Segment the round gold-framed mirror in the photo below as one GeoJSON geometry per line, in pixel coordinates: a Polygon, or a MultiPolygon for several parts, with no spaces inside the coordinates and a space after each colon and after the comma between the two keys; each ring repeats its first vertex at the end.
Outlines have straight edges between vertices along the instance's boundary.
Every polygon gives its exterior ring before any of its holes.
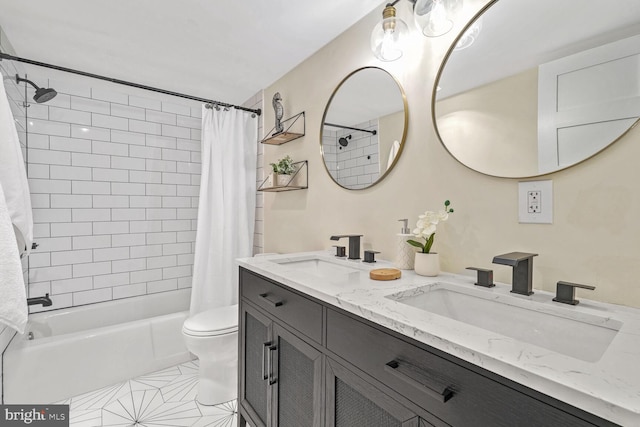
{"type": "Polygon", "coordinates": [[[396,164],[404,148],[408,123],[408,107],[405,93],[399,82],[387,70],[372,66],[360,68],[352,72],[343,79],[334,90],[325,108],[320,131],[320,147],[325,169],[334,182],[345,189],[358,190],[369,188],[384,179],[396,164]]]}
{"type": "Polygon", "coordinates": [[[567,168],[591,158],[621,138],[638,123],[640,115],[640,87],[636,82],[640,71],[640,2],[633,0],[620,0],[604,6],[599,0],[583,0],[577,8],[574,0],[539,0],[535,2],[519,2],[495,0],[489,3],[466,25],[447,52],[437,75],[432,96],[432,118],[437,135],[448,152],[463,165],[486,175],[510,178],[528,178],[547,174],[567,168]]]}

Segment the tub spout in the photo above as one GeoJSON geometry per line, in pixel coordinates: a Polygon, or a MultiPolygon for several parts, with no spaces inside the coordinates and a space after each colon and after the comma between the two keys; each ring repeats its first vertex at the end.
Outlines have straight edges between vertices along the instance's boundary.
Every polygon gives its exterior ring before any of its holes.
{"type": "Polygon", "coordinates": [[[44,297],[40,297],[28,298],[27,301],[28,305],[35,305],[42,304],[43,307],[47,307],[52,305],[52,301],[50,298],[48,292],[44,297]]]}

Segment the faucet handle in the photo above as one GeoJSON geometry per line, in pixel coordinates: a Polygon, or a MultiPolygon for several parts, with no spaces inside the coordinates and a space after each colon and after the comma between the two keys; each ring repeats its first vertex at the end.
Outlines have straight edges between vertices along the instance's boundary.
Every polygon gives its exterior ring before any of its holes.
{"type": "Polygon", "coordinates": [[[552,300],[558,302],[573,305],[577,305],[580,301],[575,299],[575,288],[580,288],[590,290],[595,290],[595,286],[574,283],[562,281],[557,281],[556,297],[552,300]]]}
{"type": "Polygon", "coordinates": [[[374,263],[376,262],[375,258],[375,254],[381,253],[379,251],[367,250],[365,250],[364,253],[364,258],[363,262],[370,263],[374,263]]]}
{"type": "Polygon", "coordinates": [[[335,256],[341,258],[346,257],[346,250],[345,246],[334,245],[332,246],[336,248],[336,252],[335,256]]]}
{"type": "Polygon", "coordinates": [[[493,282],[493,270],[475,267],[466,267],[466,269],[471,270],[477,271],[477,281],[475,285],[489,288],[496,286],[493,282]]]}

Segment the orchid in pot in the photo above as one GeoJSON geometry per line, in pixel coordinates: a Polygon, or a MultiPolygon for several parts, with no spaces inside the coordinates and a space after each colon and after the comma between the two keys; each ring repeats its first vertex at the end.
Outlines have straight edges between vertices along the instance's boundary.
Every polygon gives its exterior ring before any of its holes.
{"type": "Polygon", "coordinates": [[[420,215],[415,228],[412,232],[415,237],[425,239],[424,243],[414,240],[408,240],[407,243],[421,250],[416,253],[415,264],[415,270],[417,274],[428,276],[437,276],[439,273],[439,257],[437,253],[432,253],[431,250],[434,242],[437,225],[442,222],[447,220],[450,213],[454,212],[448,199],[444,203],[444,209],[437,212],[431,211],[427,211],[420,215]]]}

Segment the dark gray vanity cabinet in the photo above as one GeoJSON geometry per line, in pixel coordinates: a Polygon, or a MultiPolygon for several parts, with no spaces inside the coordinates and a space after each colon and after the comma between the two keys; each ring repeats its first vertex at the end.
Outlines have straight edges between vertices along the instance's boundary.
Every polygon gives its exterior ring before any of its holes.
{"type": "Polygon", "coordinates": [[[419,416],[367,382],[334,360],[327,358],[326,367],[326,421],[326,426],[333,427],[352,427],[356,426],[379,427],[419,427],[419,416]]]}
{"type": "Polygon", "coordinates": [[[400,334],[302,294],[247,270],[241,268],[240,291],[239,424],[243,427],[245,419],[253,426],[409,427],[446,426],[518,426],[553,427],[615,426],[609,422],[400,334]]]}
{"type": "Polygon", "coordinates": [[[300,322],[302,329],[310,331],[315,330],[313,323],[317,323],[317,332],[322,330],[322,310],[321,306],[283,289],[256,276],[243,274],[240,309],[239,370],[239,399],[241,426],[247,420],[254,427],[265,426],[322,427],[322,385],[323,359],[320,351],[305,342],[310,337],[301,338],[280,323],[280,311],[289,321],[296,318],[290,314],[308,311],[312,322],[300,322]],[[318,317],[312,315],[316,304],[318,317]]]}

